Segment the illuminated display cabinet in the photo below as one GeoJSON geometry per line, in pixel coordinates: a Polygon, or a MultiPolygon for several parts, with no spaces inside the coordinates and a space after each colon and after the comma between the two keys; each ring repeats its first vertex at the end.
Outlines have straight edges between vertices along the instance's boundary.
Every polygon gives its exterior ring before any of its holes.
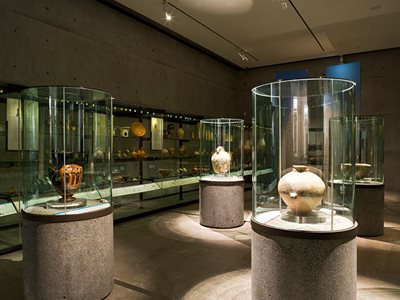
{"type": "Polygon", "coordinates": [[[311,78],[274,82],[256,87],[252,90],[253,100],[253,204],[252,227],[254,232],[252,245],[253,292],[267,299],[267,293],[262,287],[268,286],[278,294],[271,298],[282,299],[296,298],[299,292],[307,299],[324,298],[325,292],[329,289],[333,298],[344,298],[351,299],[355,297],[355,245],[356,225],[353,218],[353,201],[355,177],[354,171],[355,157],[354,103],[355,85],[352,81],[324,78],[311,78]],[[277,285],[286,279],[278,274],[291,273],[300,268],[307,273],[291,280],[287,289],[276,289],[277,285]],[[316,278],[342,277],[339,288],[329,280],[306,291],[307,282],[322,282],[316,278]],[[329,266],[323,253],[334,253],[339,242],[346,245],[342,253],[337,253],[337,260],[329,266]],[[344,293],[350,297],[339,296],[344,293]],[[271,262],[266,265],[262,260],[271,262]],[[279,268],[279,272],[270,273],[279,268]],[[314,243],[320,238],[319,244],[314,243]],[[286,251],[276,251],[281,248],[286,251]],[[271,257],[266,258],[265,253],[271,257]],[[323,268],[327,263],[329,267],[323,268]]]}
{"type": "Polygon", "coordinates": [[[112,104],[111,95],[102,91],[83,88],[50,86],[30,88],[21,91],[22,131],[21,139],[22,149],[22,172],[23,188],[22,192],[23,208],[22,214],[23,222],[24,287],[26,299],[35,299],[43,297],[47,299],[78,298],[102,299],[111,291],[113,259],[111,185],[111,126],[112,104]],[[92,281],[96,275],[96,284],[92,281]],[[44,281],[47,288],[42,287],[44,281]]]}
{"type": "Polygon", "coordinates": [[[384,234],[384,139],[384,118],[381,116],[356,116],[356,152],[355,175],[356,184],[355,191],[354,215],[355,219],[358,223],[358,236],[379,236],[384,234]]]}
{"type": "Polygon", "coordinates": [[[111,143],[111,96],[101,91],[80,88],[46,87],[25,89],[22,93],[23,131],[22,137],[23,159],[23,209],[26,214],[31,214],[47,216],[56,216],[93,211],[110,207],[111,197],[110,163],[111,143]]]}
{"type": "Polygon", "coordinates": [[[228,228],[242,225],[244,221],[243,196],[244,183],[243,174],[243,137],[244,121],[240,119],[219,118],[215,119],[204,119],[200,121],[200,219],[200,223],[205,226],[221,228],[228,228]]]}

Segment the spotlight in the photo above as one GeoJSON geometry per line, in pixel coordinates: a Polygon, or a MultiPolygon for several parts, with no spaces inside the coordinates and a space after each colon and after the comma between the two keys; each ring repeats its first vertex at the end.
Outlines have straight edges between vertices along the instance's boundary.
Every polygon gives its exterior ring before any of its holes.
{"type": "Polygon", "coordinates": [[[164,0],[164,17],[163,19],[167,22],[169,23],[170,22],[173,20],[173,15],[171,11],[169,9],[168,4],[169,4],[167,0],[164,0]]]}
{"type": "Polygon", "coordinates": [[[281,7],[283,10],[287,9],[288,6],[286,1],[284,0],[282,0],[280,1],[281,7]]]}
{"type": "Polygon", "coordinates": [[[248,61],[248,56],[247,58],[246,53],[243,49],[239,48],[238,50],[238,54],[240,58],[244,61],[248,61]]]}

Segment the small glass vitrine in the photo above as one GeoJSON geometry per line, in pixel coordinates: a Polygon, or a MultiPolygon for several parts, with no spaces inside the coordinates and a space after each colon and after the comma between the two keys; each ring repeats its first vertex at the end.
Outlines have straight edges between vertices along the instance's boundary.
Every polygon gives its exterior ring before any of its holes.
{"type": "Polygon", "coordinates": [[[244,121],[240,119],[218,118],[216,119],[204,119],[200,121],[200,180],[221,181],[243,180],[243,135],[244,121]]]}
{"type": "Polygon", "coordinates": [[[22,149],[22,172],[23,184],[22,191],[23,209],[25,213],[33,215],[50,215],[81,214],[111,207],[111,155],[112,151],[111,132],[112,99],[111,95],[103,91],[77,87],[44,86],[25,89],[21,92],[22,132],[21,139],[22,149]]]}

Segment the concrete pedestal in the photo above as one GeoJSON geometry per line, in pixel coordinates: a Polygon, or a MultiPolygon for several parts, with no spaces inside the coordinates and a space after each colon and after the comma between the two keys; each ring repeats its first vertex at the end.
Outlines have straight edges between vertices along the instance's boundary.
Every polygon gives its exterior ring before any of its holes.
{"type": "Polygon", "coordinates": [[[362,236],[380,236],[384,234],[384,185],[360,185],[356,184],[355,192],[354,205],[354,218],[358,224],[358,231],[357,235],[362,236]]]}
{"type": "Polygon", "coordinates": [[[78,215],[46,216],[34,215],[23,212],[22,228],[23,248],[24,294],[24,299],[41,299],[45,300],[62,299],[103,299],[111,292],[113,284],[113,220],[112,207],[100,211],[78,215]]]}
{"type": "Polygon", "coordinates": [[[356,299],[356,282],[357,278],[356,251],[356,227],[344,232],[334,233],[316,233],[298,232],[267,228],[264,226],[252,221],[253,234],[252,239],[252,300],[264,300],[268,299],[279,300],[295,299],[300,300],[340,299],[347,300],[356,299]]]}
{"type": "Polygon", "coordinates": [[[225,181],[205,180],[200,180],[200,190],[199,194],[200,204],[200,224],[205,226],[219,228],[230,228],[240,226],[244,223],[244,180],[225,181]]]}

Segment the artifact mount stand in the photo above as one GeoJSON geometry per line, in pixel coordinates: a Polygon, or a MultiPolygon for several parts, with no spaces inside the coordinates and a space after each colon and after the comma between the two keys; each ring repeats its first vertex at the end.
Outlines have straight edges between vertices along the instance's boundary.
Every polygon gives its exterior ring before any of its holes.
{"type": "Polygon", "coordinates": [[[207,180],[201,179],[199,184],[200,190],[199,198],[200,200],[200,224],[204,226],[218,228],[231,228],[243,225],[244,221],[244,179],[224,180],[207,180]]]}
{"type": "Polygon", "coordinates": [[[88,213],[69,215],[59,215],[51,216],[30,214],[22,211],[22,219],[24,286],[24,299],[103,299],[111,292],[113,284],[113,211],[111,205],[109,208],[88,213]]]}
{"type": "Polygon", "coordinates": [[[357,266],[356,261],[356,225],[346,231],[326,233],[283,230],[265,226],[251,220],[253,232],[252,239],[252,299],[296,299],[300,300],[321,299],[356,299],[357,266]]]}

